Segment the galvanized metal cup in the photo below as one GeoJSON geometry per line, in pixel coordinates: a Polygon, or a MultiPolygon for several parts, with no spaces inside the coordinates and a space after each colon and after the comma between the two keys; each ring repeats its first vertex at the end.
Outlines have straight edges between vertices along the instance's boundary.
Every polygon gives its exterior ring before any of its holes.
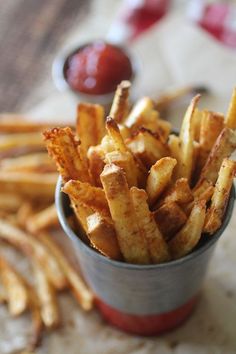
{"type": "Polygon", "coordinates": [[[73,243],[84,278],[97,297],[97,306],[106,320],[113,325],[127,332],[143,335],[155,335],[178,326],[190,315],[198,299],[207,268],[217,241],[220,237],[228,224],[232,214],[236,189],[232,188],[224,220],[220,229],[212,237],[204,237],[197,248],[188,255],[180,259],[157,265],[135,265],[111,260],[98,253],[82,241],[71,228],[67,221],[67,217],[72,213],[67,195],[61,192],[61,180],[59,180],[56,191],[56,203],[59,219],[63,229],[73,243]]]}

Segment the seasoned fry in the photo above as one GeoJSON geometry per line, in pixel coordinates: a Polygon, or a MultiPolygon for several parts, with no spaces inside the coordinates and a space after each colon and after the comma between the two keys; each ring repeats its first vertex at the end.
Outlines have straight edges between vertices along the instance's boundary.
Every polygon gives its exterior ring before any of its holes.
{"type": "Polygon", "coordinates": [[[113,163],[109,165],[106,165],[101,175],[101,179],[108,203],[110,211],[114,224],[117,235],[119,245],[122,253],[126,261],[132,263],[145,264],[149,263],[149,257],[146,240],[142,236],[137,224],[137,219],[132,201],[124,171],[113,163]]]}
{"type": "Polygon", "coordinates": [[[147,180],[146,190],[147,192],[150,205],[153,205],[162,192],[163,192],[168,185],[170,183],[173,170],[177,162],[175,159],[168,157],[164,157],[156,162],[151,168],[147,180]]]}
{"type": "Polygon", "coordinates": [[[206,189],[202,191],[202,193],[194,197],[194,201],[193,201],[189,203],[184,206],[183,205],[184,212],[188,215],[190,214],[196,200],[202,200],[207,204],[210,200],[214,192],[214,188],[215,189],[212,185],[209,185],[206,189]]]}
{"type": "Polygon", "coordinates": [[[115,149],[121,152],[127,152],[128,150],[120,133],[119,128],[115,121],[110,117],[108,117],[106,121],[106,127],[108,134],[111,139],[113,144],[114,144],[115,149]]]}
{"type": "Polygon", "coordinates": [[[163,235],[166,241],[170,240],[180,229],[185,223],[187,219],[186,215],[182,209],[177,203],[173,202],[170,202],[163,204],[160,208],[153,213],[156,222],[158,227],[163,235]]]}
{"type": "Polygon", "coordinates": [[[181,257],[187,254],[192,251],[192,250],[197,244],[201,236],[202,230],[204,225],[206,209],[205,202],[201,200],[200,201],[196,201],[189,217],[186,223],[180,231],[169,241],[168,245],[173,258],[176,259],[181,257]]]}
{"type": "Polygon", "coordinates": [[[161,199],[154,208],[155,209],[156,209],[165,203],[174,202],[181,204],[189,203],[189,202],[193,201],[194,198],[191,190],[187,180],[186,178],[179,178],[175,183],[175,184],[170,187],[164,194],[161,199]]]}
{"type": "Polygon", "coordinates": [[[98,187],[101,187],[102,185],[100,179],[100,175],[102,172],[105,165],[104,158],[105,160],[105,155],[103,150],[100,145],[98,145],[89,148],[87,154],[88,161],[90,174],[93,176],[94,185],[98,187]]]}
{"type": "Polygon", "coordinates": [[[14,193],[0,193],[0,205],[1,211],[14,212],[19,208],[22,202],[22,197],[14,193]]]}
{"type": "Polygon", "coordinates": [[[230,128],[231,129],[236,129],[236,88],[234,88],[233,91],[230,103],[228,109],[228,111],[226,115],[225,122],[226,127],[230,128]]]}
{"type": "Polygon", "coordinates": [[[40,305],[40,309],[42,320],[46,328],[50,328],[49,329],[58,327],[60,323],[60,319],[58,306],[55,291],[52,286],[48,280],[46,275],[42,267],[38,264],[34,262],[33,267],[34,275],[36,292],[39,300],[40,305]]]}
{"type": "Polygon", "coordinates": [[[207,210],[205,226],[204,227],[204,231],[212,235],[221,225],[222,221],[227,205],[230,192],[233,182],[234,177],[236,172],[236,162],[228,159],[224,159],[221,166],[215,187],[215,189],[211,200],[211,204],[209,209],[207,210]]]}
{"type": "Polygon", "coordinates": [[[129,106],[129,92],[131,84],[129,81],[122,81],[117,87],[110,112],[109,116],[110,116],[118,123],[122,123],[128,114],[129,106]]]}
{"type": "Polygon", "coordinates": [[[115,260],[119,260],[122,258],[115,231],[112,221],[107,218],[105,218],[97,212],[88,217],[87,219],[88,233],[88,237],[93,247],[106,256],[110,258],[115,260]]]}
{"type": "Polygon", "coordinates": [[[65,274],[69,284],[73,292],[76,299],[83,309],[87,311],[93,308],[93,302],[94,298],[92,292],[88,288],[82,279],[70,264],[57,244],[53,241],[51,236],[45,233],[40,233],[38,236],[43,244],[48,248],[50,252],[57,260],[61,268],[65,274]]]}
{"type": "Polygon", "coordinates": [[[27,288],[25,285],[23,280],[17,271],[4,259],[2,255],[0,255],[0,277],[6,293],[6,300],[8,304],[9,311],[12,316],[17,316],[23,313],[27,309],[28,305],[28,295],[27,288]]]}
{"type": "Polygon", "coordinates": [[[4,240],[25,253],[29,258],[38,263],[44,268],[47,275],[53,285],[57,289],[64,289],[67,284],[66,279],[57,261],[41,243],[28,234],[16,227],[2,219],[0,219],[0,239],[4,240]]]}
{"type": "Polygon", "coordinates": [[[44,132],[45,139],[47,148],[50,156],[53,158],[57,165],[58,170],[62,177],[64,182],[65,182],[71,179],[78,179],[84,182],[90,182],[90,178],[87,167],[86,163],[81,157],[78,150],[79,144],[74,135],[71,129],[68,127],[66,128],[55,128],[51,130],[44,132]]]}
{"type": "Polygon", "coordinates": [[[44,150],[45,146],[43,141],[42,134],[37,132],[33,132],[35,133],[26,133],[7,135],[9,134],[1,135],[0,136],[0,152],[1,156],[2,156],[6,155],[15,150],[24,149],[22,150],[26,151],[44,150]]]}
{"type": "Polygon", "coordinates": [[[158,228],[153,216],[149,209],[147,202],[148,197],[145,191],[135,187],[130,188],[130,192],[134,207],[137,218],[138,225],[141,232],[144,238],[146,239],[152,263],[159,263],[164,262],[170,260],[170,256],[167,244],[158,228]]]}
{"type": "Polygon", "coordinates": [[[101,140],[105,133],[104,114],[104,109],[101,105],[85,103],[79,103],[77,109],[77,113],[76,132],[80,140],[81,144],[81,149],[86,156],[89,147],[99,144],[101,140]]]}
{"type": "Polygon", "coordinates": [[[56,208],[54,203],[46,208],[39,212],[29,216],[25,224],[26,229],[31,233],[35,233],[39,231],[47,229],[51,227],[59,226],[58,218],[56,208]]]}

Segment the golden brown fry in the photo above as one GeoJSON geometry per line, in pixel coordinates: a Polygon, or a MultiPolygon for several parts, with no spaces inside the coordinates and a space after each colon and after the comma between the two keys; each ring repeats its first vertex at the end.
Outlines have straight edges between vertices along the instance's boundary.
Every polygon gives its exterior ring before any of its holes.
{"type": "Polygon", "coordinates": [[[0,138],[0,154],[2,155],[6,155],[15,150],[19,150],[22,149],[26,151],[44,150],[45,146],[44,144],[42,134],[38,132],[33,132],[35,133],[23,133],[15,134],[7,135],[9,134],[1,135],[0,138]]]}
{"type": "Polygon", "coordinates": [[[212,198],[210,207],[207,211],[205,224],[204,228],[204,232],[211,234],[215,232],[220,228],[225,211],[228,201],[233,181],[236,171],[236,162],[228,159],[224,159],[221,166],[217,180],[212,198]]]}
{"type": "Polygon", "coordinates": [[[22,278],[16,270],[4,259],[2,255],[0,255],[0,277],[3,285],[6,292],[6,300],[8,304],[9,311],[12,316],[17,316],[23,313],[27,309],[28,305],[28,294],[27,289],[22,278]]]}
{"type": "Polygon", "coordinates": [[[0,239],[4,240],[25,253],[29,258],[38,263],[44,268],[47,275],[53,285],[57,289],[64,289],[67,284],[66,279],[57,261],[42,244],[31,236],[10,223],[0,218],[0,239]]]}
{"type": "Polygon", "coordinates": [[[81,144],[81,149],[86,157],[89,146],[94,146],[100,143],[101,140],[105,133],[104,114],[104,109],[101,105],[85,103],[79,103],[77,109],[77,113],[76,132],[80,140],[81,144]]]}
{"type": "Polygon", "coordinates": [[[64,182],[65,182],[71,179],[78,179],[84,182],[90,182],[90,177],[88,173],[88,169],[85,161],[81,158],[78,148],[80,143],[76,139],[71,129],[69,127],[65,128],[55,128],[51,130],[44,132],[45,139],[47,148],[50,156],[53,158],[57,165],[58,170],[62,177],[64,182]]]}
{"type": "Polygon", "coordinates": [[[126,261],[132,263],[145,264],[149,263],[149,257],[146,240],[142,236],[137,224],[137,219],[132,201],[124,171],[113,163],[109,165],[106,165],[101,175],[101,179],[108,203],[110,211],[117,235],[118,240],[121,251],[126,261]]]}
{"type": "Polygon", "coordinates": [[[189,217],[186,223],[183,227],[168,243],[172,257],[175,259],[182,257],[192,251],[197,244],[200,239],[202,231],[204,224],[206,208],[204,201],[200,200],[201,201],[196,201],[189,217]]]}
{"type": "Polygon", "coordinates": [[[79,275],[77,271],[72,267],[67,259],[57,244],[55,243],[50,235],[44,233],[38,234],[38,236],[43,244],[48,248],[50,252],[57,260],[66,277],[75,297],[83,309],[87,311],[93,308],[93,302],[94,298],[92,293],[79,275]]]}
{"type": "Polygon", "coordinates": [[[110,117],[108,117],[106,121],[106,128],[109,136],[115,148],[115,150],[117,150],[121,152],[127,152],[128,150],[120,133],[119,127],[118,126],[114,119],[113,119],[110,117]]]}
{"type": "Polygon", "coordinates": [[[110,112],[109,116],[110,116],[118,123],[119,123],[123,122],[126,117],[128,113],[129,107],[129,92],[131,85],[130,81],[123,80],[117,87],[110,112]]]}
{"type": "Polygon", "coordinates": [[[181,207],[176,203],[174,202],[170,202],[163,204],[160,208],[153,213],[156,222],[158,227],[163,235],[166,241],[170,240],[180,229],[185,223],[187,219],[187,218],[181,207]]]}
{"type": "Polygon", "coordinates": [[[26,221],[25,224],[26,229],[31,233],[35,233],[39,231],[47,229],[52,227],[59,226],[58,218],[56,209],[55,204],[53,204],[45,208],[39,212],[29,216],[26,221]]]}
{"type": "Polygon", "coordinates": [[[221,165],[224,159],[228,157],[233,153],[236,148],[236,132],[228,128],[224,128],[216,141],[206,162],[203,168],[198,182],[196,188],[198,188],[206,179],[214,184],[215,184],[221,165]]]}
{"type": "Polygon", "coordinates": [[[0,207],[1,211],[14,212],[19,208],[22,203],[23,199],[18,195],[14,193],[0,193],[0,207]]]}
{"type": "Polygon", "coordinates": [[[55,291],[50,283],[47,278],[46,274],[43,269],[39,264],[35,263],[34,262],[33,267],[35,288],[39,301],[40,305],[40,309],[42,320],[46,328],[50,328],[49,329],[58,327],[60,323],[60,319],[58,305],[56,296],[55,291]]]}
{"type": "Polygon", "coordinates": [[[33,287],[28,284],[27,284],[29,296],[29,306],[30,308],[33,325],[32,336],[30,341],[29,348],[28,348],[30,351],[35,349],[40,343],[42,335],[43,329],[43,323],[41,315],[39,300],[37,295],[33,287]]]}
{"type": "Polygon", "coordinates": [[[184,212],[188,215],[190,214],[196,200],[202,200],[207,204],[210,200],[214,192],[214,187],[211,185],[210,185],[204,190],[202,190],[202,193],[194,197],[194,201],[191,202],[183,206],[184,212]]]}
{"type": "Polygon", "coordinates": [[[105,155],[100,145],[98,145],[89,148],[87,154],[89,169],[91,176],[93,176],[94,185],[98,187],[101,187],[102,185],[100,179],[100,175],[102,172],[105,165],[104,158],[105,160],[105,155]]]}
{"type": "Polygon", "coordinates": [[[110,258],[115,260],[119,260],[122,258],[115,231],[112,221],[107,218],[105,218],[97,212],[87,217],[88,233],[88,237],[93,247],[106,256],[110,258]]]}
{"type": "Polygon", "coordinates": [[[173,170],[177,162],[175,159],[168,157],[163,157],[163,158],[159,160],[151,167],[147,180],[146,190],[147,192],[150,205],[153,205],[161,194],[169,184],[170,183],[173,170]]]}
{"type": "Polygon", "coordinates": [[[189,203],[189,202],[193,201],[194,198],[188,182],[186,178],[179,178],[175,183],[175,184],[170,187],[164,194],[161,199],[157,204],[157,206],[153,208],[156,209],[165,203],[174,202],[181,204],[189,203]]]}
{"type": "Polygon", "coordinates": [[[132,109],[128,116],[123,122],[126,126],[130,128],[138,125],[139,127],[140,125],[140,120],[142,120],[147,117],[149,117],[154,107],[154,104],[152,100],[148,97],[144,97],[137,101],[137,102],[132,109]]]}
{"type": "Polygon", "coordinates": [[[148,250],[150,254],[151,259],[153,263],[159,263],[164,262],[170,260],[170,255],[168,250],[168,246],[161,233],[158,228],[153,216],[149,209],[147,202],[148,197],[145,191],[135,187],[130,188],[130,192],[134,207],[137,218],[137,222],[142,235],[147,240],[148,250]]]}
{"type": "Polygon", "coordinates": [[[231,129],[236,129],[236,88],[234,88],[233,91],[230,103],[229,105],[227,114],[225,119],[225,123],[226,127],[227,127],[231,129]]]}
{"type": "Polygon", "coordinates": [[[28,220],[34,212],[34,209],[32,203],[28,201],[24,201],[18,210],[16,216],[17,223],[20,227],[25,228],[28,220]]]}
{"type": "Polygon", "coordinates": [[[58,177],[57,173],[44,174],[38,173],[26,173],[14,172],[0,171],[0,193],[15,193],[18,195],[24,196],[32,200],[38,199],[42,200],[50,201],[54,200],[55,188],[57,181],[58,177]]]}
{"type": "Polygon", "coordinates": [[[200,111],[196,106],[193,115],[193,122],[194,140],[197,142],[199,142],[200,138],[200,134],[201,124],[203,119],[204,111],[200,111]]]}
{"type": "Polygon", "coordinates": [[[92,186],[89,184],[78,181],[70,180],[63,186],[62,191],[67,194],[68,194],[71,199],[75,203],[81,203],[86,206],[90,208],[95,212],[100,212],[104,216],[110,216],[108,204],[106,199],[104,189],[92,186]]]}
{"type": "Polygon", "coordinates": [[[131,134],[130,129],[124,125],[122,124],[118,124],[118,126],[120,131],[121,137],[122,135],[123,140],[130,138],[131,134]]]}

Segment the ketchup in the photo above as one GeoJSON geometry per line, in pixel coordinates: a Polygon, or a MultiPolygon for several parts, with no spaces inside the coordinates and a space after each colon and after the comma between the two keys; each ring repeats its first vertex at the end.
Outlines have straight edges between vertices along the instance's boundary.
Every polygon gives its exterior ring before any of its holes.
{"type": "Polygon", "coordinates": [[[132,75],[132,69],[131,62],[127,55],[118,47],[101,41],[97,41],[83,47],[80,49],[68,59],[67,67],[65,73],[67,81],[73,90],[88,94],[98,95],[113,92],[121,81],[130,79],[132,75]]]}

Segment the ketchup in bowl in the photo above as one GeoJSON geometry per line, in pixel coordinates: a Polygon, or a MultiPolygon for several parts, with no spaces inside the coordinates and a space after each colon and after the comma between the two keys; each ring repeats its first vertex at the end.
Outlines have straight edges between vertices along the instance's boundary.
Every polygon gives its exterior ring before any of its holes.
{"type": "Polygon", "coordinates": [[[86,45],[77,50],[77,51],[68,57],[64,73],[67,82],[72,89],[82,93],[94,95],[101,95],[114,92],[118,84],[123,80],[127,80],[131,79],[133,72],[131,62],[128,56],[122,49],[117,46],[100,41],[97,41],[86,45]]]}

